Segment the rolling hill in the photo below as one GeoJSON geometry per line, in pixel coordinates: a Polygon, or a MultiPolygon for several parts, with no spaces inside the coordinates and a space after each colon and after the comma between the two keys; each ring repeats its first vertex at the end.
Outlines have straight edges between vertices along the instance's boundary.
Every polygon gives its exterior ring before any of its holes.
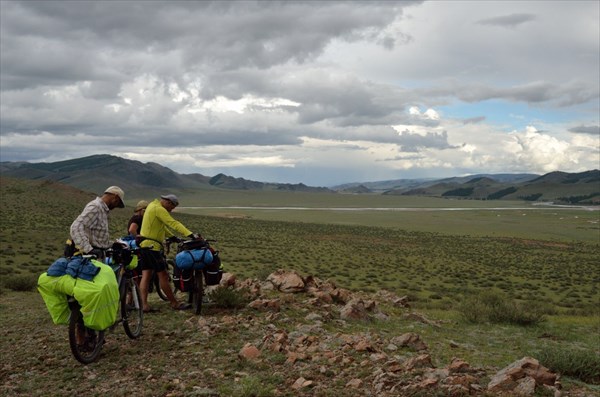
{"type": "Polygon", "coordinates": [[[445,179],[429,185],[423,185],[414,189],[393,189],[382,194],[391,195],[409,195],[441,197],[460,199],[499,200],[550,201],[567,204],[575,204],[596,205],[600,204],[600,170],[593,170],[580,173],[574,173],[554,172],[531,179],[517,180],[496,180],[493,175],[487,176],[477,176],[465,181],[454,179],[445,179]]]}
{"type": "Polygon", "coordinates": [[[157,163],[143,163],[139,161],[124,159],[113,155],[101,154],[76,159],[49,163],[5,162],[0,163],[0,172],[4,175],[22,179],[45,180],[60,182],[86,191],[97,192],[111,185],[119,185],[154,194],[161,193],[167,190],[176,192],[194,190],[219,189],[252,190],[281,190],[315,192],[331,191],[327,188],[311,187],[302,184],[266,183],[247,180],[243,178],[236,178],[222,174],[211,177],[200,174],[180,174],[157,163]]]}
{"type": "Polygon", "coordinates": [[[2,175],[25,179],[57,181],[89,192],[98,192],[107,186],[116,184],[128,187],[147,194],[158,194],[168,190],[174,192],[192,192],[218,189],[237,190],[281,191],[319,193],[401,195],[441,197],[452,199],[540,201],[573,204],[596,205],[600,204],[600,170],[592,170],[579,173],[553,172],[544,175],[526,174],[485,174],[439,179],[405,179],[340,185],[332,188],[313,187],[302,184],[268,183],[233,177],[221,173],[211,177],[196,173],[192,174],[180,174],[155,162],[145,163],[104,154],[50,163],[4,162],[0,163],[0,171],[2,175]]]}

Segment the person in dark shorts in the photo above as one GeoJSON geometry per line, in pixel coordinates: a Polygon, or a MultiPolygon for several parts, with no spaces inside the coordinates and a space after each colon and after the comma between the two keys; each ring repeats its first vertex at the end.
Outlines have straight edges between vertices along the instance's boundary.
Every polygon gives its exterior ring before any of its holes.
{"type": "Polygon", "coordinates": [[[173,236],[173,231],[185,236],[192,238],[202,238],[198,235],[193,233],[178,221],[173,218],[170,213],[179,203],[178,198],[171,193],[151,202],[147,207],[144,215],[140,234],[142,238],[140,246],[142,248],[140,257],[142,269],[142,278],[140,287],[144,311],[152,311],[148,304],[148,290],[150,281],[152,276],[152,272],[156,272],[159,279],[160,287],[166,295],[170,302],[171,306],[174,310],[185,310],[191,307],[189,304],[179,303],[176,298],[169,283],[166,261],[161,251],[163,248],[162,243],[168,237],[173,236]]]}

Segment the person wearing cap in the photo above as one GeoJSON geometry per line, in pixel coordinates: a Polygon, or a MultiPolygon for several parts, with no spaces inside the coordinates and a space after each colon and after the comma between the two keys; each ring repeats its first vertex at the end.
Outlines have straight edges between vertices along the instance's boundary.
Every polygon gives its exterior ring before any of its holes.
{"type": "Polygon", "coordinates": [[[143,217],[145,211],[149,203],[144,200],[140,200],[137,204],[134,210],[134,214],[128,222],[128,231],[127,229],[129,235],[135,237],[140,234],[143,217]]]}
{"type": "Polygon", "coordinates": [[[192,238],[202,238],[188,229],[181,223],[173,218],[170,213],[173,209],[179,205],[179,199],[173,194],[168,194],[156,199],[149,203],[144,214],[140,235],[143,237],[139,247],[146,248],[140,251],[142,271],[142,279],[140,284],[140,288],[144,311],[149,312],[151,309],[148,304],[148,290],[153,271],[157,274],[159,279],[160,287],[165,293],[170,302],[172,308],[176,310],[182,310],[191,308],[190,304],[179,303],[174,295],[170,285],[167,273],[167,265],[166,260],[161,251],[163,247],[162,243],[166,238],[174,235],[173,232],[192,238]]]}
{"type": "Polygon", "coordinates": [[[109,212],[115,208],[124,208],[124,192],[119,186],[110,186],[104,192],[101,197],[97,197],[86,205],[81,213],[70,226],[70,232],[71,238],[75,244],[77,250],[81,253],[95,255],[98,259],[103,259],[105,255],[104,251],[112,245],[109,234],[109,227],[108,216],[109,212]]]}

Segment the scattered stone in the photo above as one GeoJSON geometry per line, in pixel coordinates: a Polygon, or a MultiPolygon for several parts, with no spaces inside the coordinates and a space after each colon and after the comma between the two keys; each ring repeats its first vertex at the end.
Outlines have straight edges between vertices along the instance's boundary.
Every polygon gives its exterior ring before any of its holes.
{"type": "Polygon", "coordinates": [[[399,336],[395,337],[391,339],[391,343],[392,343],[401,347],[408,347],[416,351],[428,350],[428,348],[419,335],[415,333],[406,333],[399,336]]]}
{"type": "Polygon", "coordinates": [[[249,343],[247,343],[242,348],[238,354],[239,359],[251,360],[255,360],[259,358],[257,357],[260,357],[261,353],[259,349],[253,345],[249,343]]]}
{"type": "Polygon", "coordinates": [[[273,285],[270,283],[261,283],[257,280],[250,279],[246,279],[240,283],[237,283],[237,290],[243,290],[252,298],[256,298],[260,296],[262,289],[273,289],[273,285]]]}
{"type": "Polygon", "coordinates": [[[310,313],[304,318],[308,321],[321,321],[323,318],[323,316],[317,313],[313,312],[311,313],[310,313]]]}
{"type": "Polygon", "coordinates": [[[450,365],[449,365],[448,369],[450,373],[464,373],[469,372],[471,371],[470,366],[467,362],[461,359],[457,358],[453,358],[450,365]]]}
{"type": "Polygon", "coordinates": [[[362,320],[366,320],[371,318],[368,312],[376,310],[376,306],[374,301],[364,301],[360,298],[354,298],[347,303],[340,311],[340,317],[343,319],[362,320]]]}
{"type": "Polygon", "coordinates": [[[303,279],[297,272],[293,271],[286,271],[282,269],[279,269],[267,277],[267,282],[269,282],[278,290],[285,293],[296,293],[305,291],[305,284],[303,279]]]}
{"type": "Polygon", "coordinates": [[[371,352],[375,351],[375,350],[369,340],[362,339],[353,345],[355,350],[360,352],[367,351],[371,352]]]}
{"type": "Polygon", "coordinates": [[[330,293],[318,290],[315,290],[310,292],[312,296],[316,297],[316,302],[321,303],[331,304],[334,300],[330,293]]]}
{"type": "Polygon", "coordinates": [[[287,351],[287,356],[286,363],[291,364],[297,363],[295,362],[297,361],[306,360],[308,356],[304,353],[295,352],[291,351],[287,351]]]}
{"type": "Polygon", "coordinates": [[[390,291],[384,290],[379,290],[375,295],[379,300],[388,303],[392,303],[395,307],[410,308],[409,300],[408,296],[399,297],[394,293],[390,291]]]}
{"type": "Polygon", "coordinates": [[[406,314],[402,317],[409,320],[413,320],[438,328],[441,326],[439,324],[433,321],[428,319],[423,315],[419,313],[414,312],[406,314]]]}
{"type": "Polygon", "coordinates": [[[371,353],[370,360],[373,362],[381,362],[386,360],[387,359],[387,355],[384,353],[373,353],[372,355],[371,353]]]}
{"type": "Polygon", "coordinates": [[[434,368],[431,360],[431,356],[428,354],[423,354],[410,358],[403,363],[403,370],[412,370],[418,368],[434,368]]]}
{"type": "Polygon", "coordinates": [[[351,299],[352,295],[350,291],[342,288],[338,288],[333,291],[330,294],[335,302],[341,303],[344,304],[348,303],[351,299]]]}
{"type": "Polygon", "coordinates": [[[396,351],[398,350],[398,346],[392,343],[391,343],[387,345],[385,349],[388,351],[396,351]]]}
{"type": "Polygon", "coordinates": [[[281,308],[280,301],[279,299],[256,299],[248,304],[248,307],[259,310],[267,310],[277,312],[279,312],[281,308]]]}
{"type": "Polygon", "coordinates": [[[296,390],[310,386],[313,384],[313,381],[307,380],[305,378],[301,377],[297,379],[291,387],[292,387],[292,389],[296,390]]]}
{"type": "Polygon", "coordinates": [[[263,343],[262,348],[268,350],[276,352],[281,352],[286,350],[288,345],[288,334],[284,331],[279,331],[270,335],[266,335],[263,339],[263,343]]]}
{"type": "Polygon", "coordinates": [[[536,359],[529,357],[525,357],[509,365],[494,375],[488,385],[488,391],[503,393],[515,393],[519,395],[532,395],[535,391],[535,387],[543,385],[554,386],[558,375],[551,372],[540,364],[536,359]]]}
{"type": "Polygon", "coordinates": [[[235,275],[231,273],[227,272],[224,272],[222,276],[220,283],[221,286],[235,288],[237,279],[235,275]]]}

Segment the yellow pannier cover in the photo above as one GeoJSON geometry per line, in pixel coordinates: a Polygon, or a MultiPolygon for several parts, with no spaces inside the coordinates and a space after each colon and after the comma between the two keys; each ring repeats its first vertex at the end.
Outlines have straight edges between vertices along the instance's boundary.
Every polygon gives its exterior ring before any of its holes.
{"type": "Polygon", "coordinates": [[[119,295],[118,286],[115,274],[111,267],[93,259],[92,264],[101,269],[91,282],[81,279],[75,279],[69,275],[51,277],[44,273],[38,278],[38,289],[55,324],[68,324],[70,313],[67,300],[67,295],[72,295],[80,304],[85,326],[97,330],[103,330],[114,324],[117,316],[119,301],[119,295]]]}

